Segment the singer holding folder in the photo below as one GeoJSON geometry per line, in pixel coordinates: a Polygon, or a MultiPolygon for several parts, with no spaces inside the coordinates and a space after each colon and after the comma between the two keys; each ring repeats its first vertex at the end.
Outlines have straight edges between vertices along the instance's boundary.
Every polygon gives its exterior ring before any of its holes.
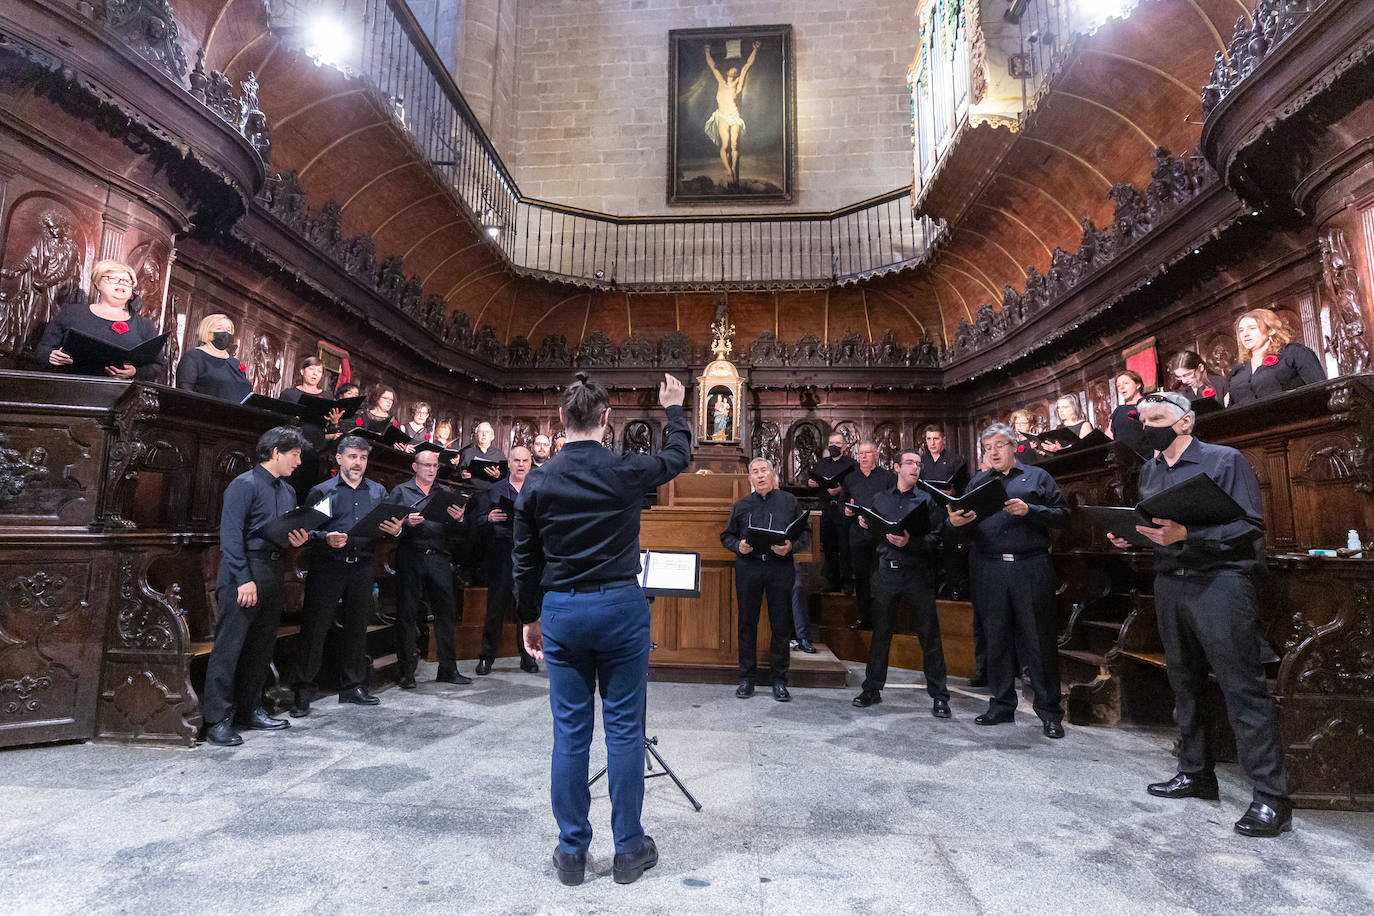
{"type": "MultiPolygon", "coordinates": [[[[509,476],[486,489],[478,498],[475,516],[480,537],[492,544],[485,558],[485,580],[487,585],[486,610],[476,674],[488,676],[498,655],[502,626],[508,614],[514,610],[514,592],[512,566],[513,536],[513,507],[523,487],[532,463],[531,452],[523,446],[517,445],[511,448],[509,458],[509,476]]],[[[523,638],[517,638],[521,670],[531,674],[539,672],[538,664],[525,648],[523,638]]]]}
{"type": "Polygon", "coordinates": [[[134,296],[135,282],[134,271],[128,265],[112,260],[101,260],[94,265],[90,280],[96,291],[95,302],[70,302],[47,324],[38,344],[35,355],[39,362],[57,370],[86,375],[102,375],[125,380],[136,378],[143,381],[158,381],[162,376],[165,359],[165,349],[159,349],[155,356],[137,365],[126,363],[111,365],[100,359],[93,360],[67,341],[69,331],[120,349],[131,349],[158,336],[160,332],[153,321],[139,313],[140,301],[134,296]]]}
{"type": "Polygon", "coordinates": [[[760,606],[766,595],[770,627],[770,669],[774,699],[782,703],[791,700],[786,681],[790,662],[788,642],[792,629],[791,594],[795,579],[794,551],[807,549],[810,542],[809,528],[804,528],[796,539],[773,544],[751,543],[750,529],[782,530],[793,524],[802,513],[794,495],[776,488],[776,472],[766,458],[754,458],[747,471],[754,492],[734,504],[727,526],[720,536],[721,544],[736,555],[734,568],[738,613],[739,684],[735,695],[742,699],[753,696],[757,670],[756,648],[760,606]]]}
{"type": "Polygon", "coordinates": [[[257,465],[232,480],[224,494],[220,528],[221,557],[217,582],[217,619],[213,646],[207,664],[202,705],[205,740],[220,746],[237,746],[243,742],[234,725],[260,730],[287,728],[288,721],[270,717],[261,705],[282,611],[286,547],[301,547],[309,537],[306,529],[290,531],[286,546],[264,537],[259,529],[295,508],[295,495],[286,479],[299,463],[304,440],[295,428],[277,427],[265,432],[256,445],[257,465]]]}
{"type": "Polygon", "coordinates": [[[1050,530],[1067,526],[1070,512],[1053,477],[1046,470],[1018,461],[1015,430],[998,422],[983,431],[980,440],[989,469],[976,475],[970,483],[970,493],[999,477],[1008,498],[1000,510],[980,513],[947,507],[949,523],[967,534],[972,544],[972,600],[986,627],[990,698],[988,711],[974,719],[977,725],[991,726],[1012,722],[1018,702],[1014,686],[1017,660],[1028,669],[1034,696],[1033,708],[1041,720],[1044,736],[1056,739],[1064,737],[1054,598],[1057,580],[1050,552],[1050,530]]]}
{"type": "Polygon", "coordinates": [[[381,701],[366,690],[365,640],[368,613],[371,608],[375,581],[374,543],[379,534],[399,535],[407,509],[397,506],[394,516],[367,533],[354,530],[385,499],[386,490],[380,483],[364,478],[372,446],[360,436],[345,436],[335,448],[339,474],[312,488],[304,505],[315,506],[328,499],[330,518],[323,528],[311,533],[312,547],[304,591],[301,632],[297,644],[293,682],[294,701],[289,713],[294,719],[308,715],[322,658],[325,639],[337,615],[341,624],[339,704],[375,706],[381,701]]]}
{"type": "Polygon", "coordinates": [[[650,645],[650,613],[644,590],[639,586],[641,509],[644,493],[675,478],[688,466],[691,433],[683,412],[684,386],[666,374],[657,395],[668,416],[663,447],[658,455],[615,454],[601,444],[611,411],[607,389],[580,372],[565,394],[558,414],[567,431],[566,446],[526,480],[515,506],[513,572],[516,603],[528,652],[547,663],[553,730],[550,795],[560,837],[552,858],[559,880],[567,886],[582,884],[592,832],[590,822],[589,759],[597,692],[600,687],[615,854],[612,871],[615,883],[631,883],[659,862],[656,844],[644,832],[641,820],[644,790],[644,721],[650,645]]]}
{"type": "MultiPolygon", "coordinates": [[[[1276,707],[1267,689],[1253,578],[1263,557],[1263,527],[1258,479],[1242,455],[1233,448],[1201,442],[1192,436],[1194,416],[1189,399],[1180,392],[1151,394],[1139,402],[1145,442],[1159,453],[1140,467],[1139,490],[1143,500],[1199,474],[1207,475],[1238,504],[1244,515],[1215,524],[1184,526],[1163,517],[1153,520],[1162,527],[1138,526],[1137,531],[1156,544],[1155,610],[1181,734],[1177,774],[1170,781],[1148,785],[1149,794],[1161,797],[1218,799],[1219,793],[1207,734],[1211,729],[1205,698],[1209,669],[1215,673],[1235,736],[1241,764],[1254,787],[1252,804],[1234,827],[1239,834],[1271,838],[1291,829],[1292,809],[1276,707]]],[[[1116,547],[1127,548],[1126,540],[1113,536],[1116,547]]]]}

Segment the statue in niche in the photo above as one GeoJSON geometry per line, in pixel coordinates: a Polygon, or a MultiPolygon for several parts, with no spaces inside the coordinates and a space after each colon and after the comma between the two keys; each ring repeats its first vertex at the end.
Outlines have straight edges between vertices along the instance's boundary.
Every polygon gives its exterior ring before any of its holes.
{"type": "Polygon", "coordinates": [[[626,425],[624,433],[624,453],[631,454],[648,455],[652,453],[652,431],[648,423],[642,420],[635,420],[626,425]]]}
{"type": "Polygon", "coordinates": [[[1330,320],[1331,334],[1326,338],[1325,348],[1336,360],[1339,373],[1343,376],[1363,372],[1369,366],[1369,352],[1364,333],[1359,277],[1353,264],[1344,232],[1338,228],[1331,228],[1319,238],[1322,261],[1324,284],[1330,300],[1330,320]]]}
{"type": "Polygon", "coordinates": [[[845,453],[853,456],[862,437],[856,424],[851,421],[842,421],[834,426],[832,432],[840,434],[844,440],[845,453]]]}
{"type": "Polygon", "coordinates": [[[901,451],[900,440],[900,434],[896,426],[891,423],[882,423],[874,431],[873,440],[877,450],[880,465],[885,468],[895,468],[901,451]]]}
{"type": "Polygon", "coordinates": [[[27,339],[36,326],[51,321],[54,316],[59,295],[65,286],[78,284],[83,248],[71,218],[56,209],[47,209],[38,218],[37,236],[29,250],[14,267],[0,269],[0,280],[16,280],[13,293],[0,288],[0,344],[12,353],[27,349],[27,339]]]}
{"type": "Polygon", "coordinates": [[[713,441],[726,441],[731,439],[733,408],[732,400],[728,394],[723,393],[714,395],[712,411],[712,430],[710,438],[713,441]]]}
{"type": "Polygon", "coordinates": [[[1090,414],[1088,418],[1097,426],[1101,427],[1108,423],[1112,411],[1111,402],[1110,383],[1105,379],[1098,379],[1089,383],[1087,387],[1087,398],[1090,414]]]}
{"type": "Polygon", "coordinates": [[[781,435],[778,427],[775,423],[764,421],[755,427],[753,434],[753,455],[767,459],[776,468],[781,468],[781,435]]]}
{"type": "Polygon", "coordinates": [[[805,481],[819,457],[821,449],[821,439],[819,429],[812,422],[802,422],[793,430],[790,464],[792,482],[805,481]]]}

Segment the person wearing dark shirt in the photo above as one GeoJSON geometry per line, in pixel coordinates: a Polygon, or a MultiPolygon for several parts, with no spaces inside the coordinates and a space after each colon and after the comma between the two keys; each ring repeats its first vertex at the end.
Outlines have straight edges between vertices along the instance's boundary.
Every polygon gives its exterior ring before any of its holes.
{"type": "Polygon", "coordinates": [[[1192,401],[1208,398],[1215,400],[1219,405],[1224,406],[1228,403],[1229,385],[1228,379],[1224,376],[1212,378],[1206,364],[1198,353],[1190,350],[1178,352],[1169,362],[1168,369],[1180,387],[1177,389],[1192,401]]]}
{"type": "MultiPolygon", "coordinates": [[[[509,500],[512,508],[524,485],[531,466],[531,452],[522,446],[515,446],[510,450],[509,463],[510,472],[507,478],[491,486],[479,496],[477,510],[479,536],[492,544],[486,555],[486,612],[476,673],[481,676],[489,674],[498,655],[502,625],[514,607],[514,590],[512,574],[513,518],[500,507],[502,499],[509,500]]],[[[530,673],[538,673],[538,664],[525,648],[523,639],[517,638],[521,670],[530,673]]]]}
{"type": "Polygon", "coordinates": [[[90,277],[98,295],[94,302],[77,301],[67,304],[46,326],[37,346],[35,356],[40,363],[56,370],[74,374],[104,376],[125,380],[159,381],[165,366],[165,346],[153,361],[137,366],[127,364],[116,366],[78,362],[62,347],[68,331],[76,331],[106,343],[129,349],[158,336],[160,332],[154,322],[140,313],[141,301],[134,293],[135,281],[134,272],[128,265],[112,260],[101,260],[95,264],[90,277]]]}
{"type": "Polygon", "coordinates": [[[631,883],[659,861],[656,845],[643,831],[641,819],[644,790],[644,721],[650,645],[650,614],[644,591],[638,586],[641,506],[644,494],[672,480],[688,466],[691,434],[682,409],[684,387],[668,374],[659,386],[659,402],[668,412],[663,448],[659,455],[615,454],[601,444],[611,411],[607,390],[580,372],[565,394],[558,414],[568,433],[565,447],[526,479],[515,507],[513,575],[517,612],[524,626],[525,647],[536,659],[546,660],[553,725],[551,802],[560,837],[552,859],[561,883],[574,886],[583,882],[590,840],[588,768],[597,690],[601,693],[614,847],[613,878],[618,883],[631,883]]]}
{"type": "MultiPolygon", "coordinates": [[[[1149,794],[1166,798],[1198,797],[1217,801],[1219,794],[1208,734],[1213,731],[1207,694],[1210,672],[1214,672],[1235,737],[1240,763],[1254,786],[1252,802],[1234,829],[1246,836],[1273,837],[1291,829],[1292,812],[1276,705],[1267,691],[1253,577],[1263,559],[1263,526],[1259,483],[1255,472],[1236,449],[1202,442],[1191,435],[1194,418],[1189,400],[1179,392],[1150,395],[1140,405],[1148,441],[1160,454],[1141,465],[1139,493],[1142,500],[1198,475],[1207,475],[1241,507],[1242,517],[1215,526],[1184,526],[1168,519],[1154,518],[1155,527],[1141,525],[1135,529],[1155,543],[1154,603],[1181,735],[1177,774],[1170,781],[1148,785],[1149,794]]],[[[1125,541],[1113,536],[1116,547],[1129,547],[1125,541]]]]}
{"type": "Polygon", "coordinates": [[[1117,375],[1114,381],[1120,403],[1112,412],[1106,434],[1111,439],[1130,448],[1139,455],[1147,458],[1152,454],[1143,438],[1143,427],[1140,421],[1137,405],[1143,395],[1144,389],[1142,377],[1133,370],[1125,370],[1117,375]]]}
{"type": "MultiPolygon", "coordinates": [[[[920,470],[919,479],[946,489],[951,495],[960,496],[969,482],[968,462],[960,454],[948,448],[948,440],[943,428],[931,423],[922,429],[923,446],[919,452],[920,470]]],[[[942,582],[939,593],[951,600],[965,600],[968,590],[968,559],[966,546],[950,526],[942,526],[943,534],[939,552],[942,582]]],[[[975,642],[978,671],[985,671],[985,648],[975,619],[975,642]]],[[[971,686],[984,686],[985,676],[982,684],[969,682],[971,686]]]]}
{"type": "MultiPolygon", "coordinates": [[[[356,430],[359,425],[355,421],[355,415],[341,415],[337,421],[327,422],[326,431],[326,441],[336,441],[346,433],[356,430]]],[[[358,384],[346,382],[339,385],[334,392],[334,400],[338,401],[359,396],[362,391],[358,384]]]]}
{"type": "Polygon", "coordinates": [[[176,369],[176,384],[178,388],[240,404],[253,390],[246,376],[246,366],[229,351],[233,344],[234,324],[227,315],[217,313],[206,316],[199,324],[197,331],[199,346],[186,352],[181,358],[176,369]]]}
{"type": "MultiPolygon", "coordinates": [[[[849,628],[856,630],[871,628],[871,578],[876,562],[876,540],[869,532],[859,526],[852,510],[847,508],[843,510],[849,519],[849,544],[851,568],[854,578],[856,601],[856,618],[849,628]]],[[[895,476],[891,471],[877,467],[877,448],[872,441],[862,441],[856,448],[858,469],[845,476],[840,499],[846,504],[850,502],[872,509],[872,501],[876,494],[895,486],[895,476]]]]}
{"type": "Polygon", "coordinates": [[[418,401],[411,407],[411,420],[401,425],[401,430],[409,437],[411,445],[416,445],[421,442],[430,441],[433,431],[430,426],[431,414],[431,406],[426,401],[418,401]]]}
{"type": "MultiPolygon", "coordinates": [[[[479,496],[502,478],[500,468],[486,467],[478,471],[472,470],[471,465],[475,459],[498,462],[507,458],[501,449],[496,446],[494,429],[490,423],[484,421],[479,423],[474,431],[476,440],[461,448],[458,461],[461,479],[470,480],[474,489],[479,496]]],[[[466,541],[461,564],[470,580],[485,585],[486,559],[489,545],[487,539],[475,536],[478,519],[474,516],[468,521],[470,535],[466,541]]]]}
{"type": "MultiPolygon", "coordinates": [[[[389,426],[398,426],[391,413],[396,398],[394,389],[385,385],[376,385],[369,391],[365,408],[356,419],[355,425],[374,433],[384,433],[389,426]]],[[[397,450],[404,450],[401,445],[396,445],[397,450]]]]}
{"type": "Polygon", "coordinates": [[[1050,553],[1050,529],[1066,527],[1070,513],[1057,484],[1046,470],[1019,462],[1014,447],[1015,432],[1004,424],[992,424],[979,437],[989,468],[970,480],[970,490],[1000,475],[1008,497],[1002,509],[985,518],[949,507],[949,523],[963,530],[972,543],[972,600],[982,617],[986,631],[990,696],[989,709],[974,720],[978,725],[996,725],[1013,721],[1017,703],[1014,682],[1017,660],[1029,670],[1035,709],[1047,738],[1062,738],[1064,734],[1056,635],[1055,591],[1058,583],[1050,553]]]}
{"type": "Polygon", "coordinates": [[[1241,406],[1294,389],[1326,380],[1326,374],[1320,360],[1312,350],[1302,344],[1291,341],[1291,336],[1275,313],[1268,309],[1255,309],[1245,313],[1237,322],[1236,331],[1240,360],[1231,370],[1228,378],[1230,406],[1241,406]]]}
{"type": "Polygon", "coordinates": [[[414,477],[392,489],[387,498],[413,508],[399,537],[395,558],[397,609],[395,624],[398,665],[398,685],[404,689],[416,689],[417,645],[422,601],[426,601],[433,616],[437,665],[436,683],[471,684],[471,679],[458,672],[455,650],[455,618],[458,600],[455,590],[449,542],[450,536],[459,532],[465,509],[454,504],[447,509],[447,522],[426,520],[420,513],[437,486],[438,456],[432,449],[416,451],[413,463],[414,477]]]}
{"type": "Polygon", "coordinates": [[[837,432],[829,435],[826,453],[819,458],[813,468],[813,473],[832,479],[839,478],[833,487],[822,488],[814,476],[808,479],[808,486],[820,489],[819,501],[821,510],[820,537],[823,555],[823,574],[829,592],[839,592],[851,582],[853,577],[850,561],[849,536],[850,522],[845,516],[841,497],[843,492],[841,475],[852,473],[858,466],[854,459],[844,454],[844,436],[837,432]]]}
{"type": "MultiPolygon", "coordinates": [[[[282,547],[253,532],[296,507],[295,496],[285,479],[299,463],[303,440],[297,429],[277,426],[262,435],[256,445],[257,465],[234,479],[224,493],[220,527],[220,562],[217,583],[217,616],[214,642],[207,664],[202,705],[205,739],[215,745],[236,746],[243,742],[234,726],[265,730],[288,728],[288,721],[270,717],[262,706],[262,695],[271,664],[283,603],[285,552],[282,547]]],[[[308,539],[308,532],[303,529],[288,534],[290,547],[301,547],[308,539]]]]}
{"type": "MultiPolygon", "coordinates": [[[[293,682],[294,701],[289,714],[297,718],[308,715],[322,659],[325,638],[337,618],[341,626],[339,703],[372,706],[381,702],[366,689],[365,639],[368,613],[372,607],[375,580],[374,537],[352,536],[348,532],[387,498],[384,486],[365,477],[371,445],[359,436],[342,437],[335,450],[339,474],[311,489],[304,504],[313,507],[328,499],[330,518],[323,529],[312,533],[312,547],[304,591],[301,632],[298,639],[293,682]]],[[[387,535],[399,535],[406,512],[398,508],[396,518],[381,528],[387,535]]]]}
{"type": "MultiPolygon", "coordinates": [[[[336,409],[327,414],[322,421],[314,414],[300,417],[300,428],[308,446],[303,450],[301,464],[289,480],[303,504],[310,490],[324,475],[321,457],[327,441],[326,425],[338,423],[342,416],[342,412],[336,409]]],[[[318,357],[310,356],[303,360],[299,368],[301,383],[282,392],[280,400],[297,405],[305,397],[321,398],[328,401],[333,401],[333,395],[322,387],[324,368],[323,363],[318,357]]]]}
{"type": "Polygon", "coordinates": [[[547,435],[541,434],[535,437],[532,450],[532,467],[537,468],[543,465],[551,456],[552,443],[550,439],[547,435]]]}
{"type": "Polygon", "coordinates": [[[809,547],[809,529],[803,531],[795,543],[790,541],[780,545],[755,547],[745,539],[750,526],[780,530],[792,524],[802,513],[794,495],[776,488],[775,470],[767,459],[755,457],[749,466],[749,478],[754,492],[734,503],[727,525],[720,535],[721,545],[736,555],[734,567],[738,621],[739,683],[735,696],[745,698],[753,696],[757,670],[757,634],[761,602],[767,597],[770,630],[770,671],[774,698],[782,703],[791,699],[786,683],[789,666],[788,633],[792,631],[791,595],[795,579],[794,552],[809,547]]]}
{"type": "Polygon", "coordinates": [[[1016,454],[1017,460],[1027,465],[1034,465],[1048,455],[1039,442],[1028,434],[1033,434],[1037,422],[1034,414],[1025,409],[1016,409],[1010,415],[1009,424],[1017,437],[1013,444],[1016,454]]]}
{"type": "MultiPolygon", "coordinates": [[[[899,454],[896,487],[876,495],[872,509],[886,520],[900,521],[913,512],[921,512],[921,531],[879,534],[877,567],[872,582],[873,631],[861,693],[852,701],[854,706],[864,708],[880,703],[888,672],[890,647],[893,631],[893,610],[904,597],[914,606],[916,631],[923,653],[923,671],[935,718],[951,717],[946,670],[937,611],[934,572],[935,551],[941,540],[944,518],[933,498],[915,487],[922,468],[917,451],[907,450],[899,454]]],[[[860,516],[860,526],[867,528],[867,520],[860,516]]]]}

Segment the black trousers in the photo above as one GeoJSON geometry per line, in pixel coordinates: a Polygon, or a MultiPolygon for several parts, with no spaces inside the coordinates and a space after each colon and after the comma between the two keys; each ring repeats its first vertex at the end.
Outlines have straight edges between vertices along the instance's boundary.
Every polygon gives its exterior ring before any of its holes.
{"type": "Polygon", "coordinates": [[[943,533],[940,553],[942,580],[942,584],[953,593],[967,595],[969,576],[969,556],[967,542],[960,538],[958,529],[947,525],[943,533]]]}
{"type": "Polygon", "coordinates": [[[257,591],[257,602],[252,608],[238,605],[236,586],[225,584],[222,576],[217,591],[218,618],[216,622],[215,639],[207,664],[202,704],[203,717],[206,724],[214,724],[236,713],[243,718],[261,705],[263,690],[270,672],[283,605],[284,560],[279,552],[275,560],[266,555],[248,555],[248,567],[257,591]]]}
{"type": "Polygon", "coordinates": [[[841,510],[832,510],[827,506],[823,511],[819,525],[823,559],[822,572],[830,591],[839,591],[845,584],[853,579],[848,541],[850,524],[848,518],[844,517],[841,510]]]}
{"type": "Polygon", "coordinates": [[[946,685],[946,664],[943,652],[931,566],[918,560],[903,561],[901,567],[894,567],[893,562],[879,558],[878,567],[872,578],[872,616],[873,630],[863,687],[864,691],[881,691],[885,685],[888,672],[890,647],[893,631],[893,612],[902,599],[910,600],[915,610],[915,624],[923,655],[923,669],[929,695],[934,699],[949,699],[949,692],[946,685]]]}
{"type": "Polygon", "coordinates": [[[1242,573],[1227,571],[1202,575],[1157,575],[1155,579],[1155,605],[1159,631],[1165,652],[1168,677],[1174,693],[1180,731],[1179,770],[1188,773],[1211,772],[1215,764],[1209,752],[1208,732],[1214,727],[1205,710],[1204,696],[1211,666],[1224,697],[1228,718],[1236,737],[1239,761],[1253,784],[1256,799],[1269,803],[1287,796],[1288,780],[1283,757],[1283,747],[1275,703],[1268,692],[1262,662],[1264,647],[1256,616],[1256,596],[1252,581],[1242,573]]]}
{"type": "Polygon", "coordinates": [[[525,649],[520,626],[514,610],[512,556],[513,542],[496,537],[487,553],[486,566],[486,579],[487,587],[485,619],[482,633],[480,657],[492,660],[498,657],[502,627],[507,616],[516,620],[517,626],[517,647],[522,662],[533,659],[525,649]]]}
{"type": "Polygon", "coordinates": [[[877,559],[876,542],[865,534],[861,535],[851,530],[849,539],[851,564],[855,585],[857,620],[865,625],[871,621],[871,607],[872,603],[871,580],[877,559]]]}
{"type": "Polygon", "coordinates": [[[297,649],[293,686],[297,691],[313,687],[321,667],[325,640],[337,616],[342,626],[340,637],[340,693],[364,686],[366,679],[366,630],[368,617],[373,605],[373,590],[375,583],[375,565],[373,555],[357,556],[355,562],[348,562],[343,556],[314,553],[311,558],[306,578],[302,614],[302,626],[297,649]]]}
{"type": "Polygon", "coordinates": [[[1034,697],[1034,710],[1043,721],[1058,722],[1063,719],[1054,598],[1057,582],[1052,560],[1048,554],[1007,561],[973,554],[971,565],[972,604],[982,617],[986,633],[990,697],[989,713],[1013,712],[1018,707],[1014,684],[1018,663],[1028,669],[1034,697]]]}
{"type": "Polygon", "coordinates": [[[398,670],[405,674],[413,674],[419,660],[417,645],[419,628],[424,622],[421,616],[421,600],[426,601],[433,615],[436,645],[436,655],[440,672],[456,671],[454,635],[457,603],[449,554],[440,552],[427,552],[402,546],[396,552],[397,612],[395,626],[398,670]]]}
{"type": "Polygon", "coordinates": [[[757,631],[762,601],[766,596],[770,628],[770,665],[772,681],[785,683],[790,661],[788,642],[793,629],[791,609],[791,595],[795,580],[794,560],[774,557],[764,559],[737,558],[734,566],[738,613],[739,679],[755,680],[757,673],[757,631]]]}

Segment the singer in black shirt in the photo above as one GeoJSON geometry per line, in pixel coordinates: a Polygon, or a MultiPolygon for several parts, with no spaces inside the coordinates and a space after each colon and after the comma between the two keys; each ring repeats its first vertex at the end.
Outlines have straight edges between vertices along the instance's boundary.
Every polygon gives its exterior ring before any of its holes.
{"type": "Polygon", "coordinates": [[[989,686],[992,694],[987,712],[974,719],[978,725],[996,725],[1013,721],[1017,703],[1014,682],[1017,660],[1029,670],[1035,709],[1047,738],[1063,738],[1061,691],[1058,666],[1055,600],[1057,581],[1050,553],[1050,529],[1066,527],[1070,512],[1052,476],[1043,469],[1017,461],[1014,430],[1004,424],[993,424],[982,433],[981,442],[990,469],[977,474],[970,483],[970,491],[999,474],[1009,498],[1002,509],[983,519],[968,511],[948,511],[949,523],[961,529],[972,543],[972,600],[986,627],[989,686]]]}
{"type": "Polygon", "coordinates": [[[756,457],[749,465],[749,478],[755,492],[735,502],[727,526],[720,536],[722,545],[737,555],[734,568],[738,617],[739,684],[735,696],[746,698],[753,695],[757,671],[756,644],[761,601],[767,597],[770,631],[770,672],[775,700],[784,702],[791,699],[786,683],[789,666],[789,634],[792,630],[791,594],[795,579],[794,552],[807,549],[810,542],[809,529],[804,530],[795,543],[755,548],[745,539],[749,526],[782,530],[791,524],[802,514],[795,496],[776,488],[776,475],[769,461],[756,457]]]}
{"type": "MultiPolygon", "coordinates": [[[[262,707],[262,694],[269,672],[283,604],[285,552],[281,546],[253,533],[260,527],[296,507],[295,495],[286,479],[299,463],[303,439],[296,429],[281,426],[264,433],[257,443],[258,464],[233,480],[225,491],[220,524],[220,563],[217,584],[217,617],[214,643],[207,664],[202,705],[205,739],[214,744],[233,747],[243,743],[234,726],[263,730],[286,728],[288,721],[270,717],[262,707]]],[[[289,534],[290,547],[305,545],[309,533],[302,529],[289,534]]]]}
{"type": "MultiPolygon", "coordinates": [[[[503,622],[514,609],[514,592],[512,567],[513,537],[513,507],[525,484],[532,465],[532,452],[519,444],[509,451],[509,476],[492,485],[478,497],[475,515],[479,537],[491,543],[486,555],[485,580],[487,584],[485,618],[476,673],[481,676],[489,674],[498,655],[503,622]],[[503,511],[500,504],[503,499],[510,501],[510,508],[503,511]]],[[[528,673],[538,673],[538,664],[525,648],[517,617],[517,642],[521,669],[528,673]]]]}
{"type": "MultiPolygon", "coordinates": [[[[856,594],[856,617],[850,629],[867,629],[871,627],[871,578],[876,562],[876,540],[869,532],[860,527],[852,511],[846,508],[844,512],[849,518],[849,547],[856,594]]],[[[891,471],[877,467],[877,447],[872,441],[862,441],[856,448],[858,469],[845,477],[841,498],[845,503],[852,502],[872,509],[875,495],[896,485],[896,477],[891,471]]]]}
{"type": "MultiPolygon", "coordinates": [[[[948,447],[947,435],[940,426],[932,424],[923,428],[922,435],[924,445],[920,452],[920,479],[948,491],[951,495],[958,496],[963,493],[969,481],[968,464],[964,457],[948,447]]],[[[966,546],[951,527],[943,526],[944,534],[939,550],[941,575],[940,594],[952,600],[965,600],[968,590],[968,555],[966,546]]],[[[986,682],[985,644],[979,619],[974,620],[976,670],[970,686],[984,686],[986,682]]]]}
{"type": "Polygon", "coordinates": [[[565,447],[527,478],[515,507],[513,574],[516,603],[528,652],[547,661],[554,740],[551,773],[551,800],[560,840],[552,858],[560,881],[568,886],[582,883],[590,840],[588,770],[597,689],[601,692],[614,846],[613,879],[628,884],[658,862],[657,845],[644,833],[641,820],[644,786],[644,719],[650,643],[650,615],[644,591],[638,586],[640,514],[644,493],[673,479],[688,466],[691,434],[682,409],[684,387],[666,374],[658,396],[668,415],[662,452],[657,455],[615,454],[600,444],[611,412],[607,390],[581,373],[569,387],[559,413],[568,435],[565,447]]]}
{"type": "Polygon", "coordinates": [[[830,433],[827,449],[812,468],[813,475],[808,481],[809,486],[820,489],[819,503],[821,508],[820,535],[823,557],[823,573],[829,592],[839,592],[853,581],[849,543],[850,523],[843,511],[843,477],[858,469],[858,464],[854,459],[844,454],[844,436],[839,433],[830,433]],[[832,479],[840,478],[833,487],[823,487],[816,478],[816,474],[832,479]]]}
{"type": "MultiPolygon", "coordinates": [[[[1214,800],[1220,797],[1208,735],[1212,728],[1206,692],[1211,671],[1222,692],[1242,767],[1254,786],[1251,806],[1235,825],[1235,831],[1248,836],[1272,837],[1291,829],[1291,811],[1282,740],[1275,704],[1267,689],[1262,652],[1264,644],[1257,620],[1257,600],[1252,578],[1263,556],[1263,528],[1258,477],[1236,449],[1202,442],[1192,436],[1194,417],[1189,399],[1180,392],[1148,395],[1140,404],[1146,438],[1159,455],[1143,464],[1138,483],[1142,500],[1202,473],[1211,478],[1241,506],[1241,517],[1219,525],[1186,527],[1168,519],[1155,519],[1162,527],[1139,526],[1137,530],[1156,544],[1155,608],[1181,735],[1176,777],[1147,787],[1150,794],[1167,798],[1199,797],[1214,800]]],[[[1122,549],[1130,545],[1114,536],[1113,543],[1122,549]]]]}

